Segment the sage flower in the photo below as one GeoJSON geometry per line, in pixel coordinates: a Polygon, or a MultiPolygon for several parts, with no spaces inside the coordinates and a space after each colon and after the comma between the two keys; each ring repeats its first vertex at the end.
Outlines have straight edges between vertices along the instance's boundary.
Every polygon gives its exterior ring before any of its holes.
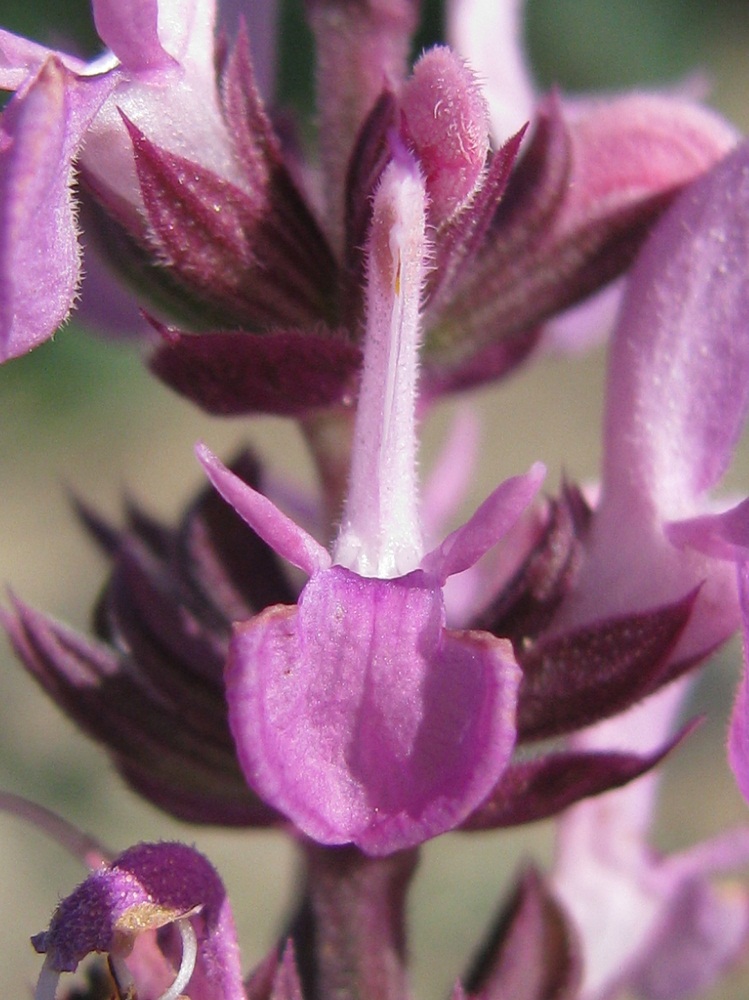
{"type": "Polygon", "coordinates": [[[513,715],[519,672],[507,642],[487,634],[446,631],[441,586],[448,577],[469,567],[506,532],[532,498],[540,483],[541,468],[501,485],[469,521],[432,552],[423,552],[415,483],[415,421],[420,299],[426,255],[426,185],[412,156],[398,150],[375,194],[367,253],[367,333],[346,505],[332,557],[308,534],[237,479],[203,448],[199,454],[214,484],[256,532],[282,556],[310,576],[295,606],[275,606],[235,628],[226,674],[229,719],[246,779],[262,798],[291,818],[297,827],[321,843],[354,843],[372,855],[411,846],[455,825],[489,793],[507,763],[514,743],[513,715]]]}

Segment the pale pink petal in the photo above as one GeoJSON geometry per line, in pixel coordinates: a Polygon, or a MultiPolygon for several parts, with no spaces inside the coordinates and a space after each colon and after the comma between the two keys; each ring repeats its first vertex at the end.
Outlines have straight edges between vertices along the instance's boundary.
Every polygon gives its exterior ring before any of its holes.
{"type": "Polygon", "coordinates": [[[609,214],[614,206],[621,211],[647,197],[674,189],[700,176],[736,144],[736,132],[723,118],[693,103],[652,93],[633,93],[604,100],[588,102],[584,112],[572,110],[569,102],[562,101],[562,114],[568,124],[572,142],[574,182],[566,198],[562,217],[570,220],[566,224],[574,228],[576,218],[592,221],[595,216],[609,214]]]}
{"type": "Polygon", "coordinates": [[[614,327],[621,302],[625,281],[621,279],[610,284],[581,303],[557,315],[544,325],[543,336],[537,350],[554,354],[580,354],[600,344],[608,339],[614,327]]]}
{"type": "Polygon", "coordinates": [[[731,717],[728,739],[728,759],[742,795],[749,801],[749,616],[749,562],[745,560],[737,567],[740,603],[743,627],[744,674],[737,693],[731,717]]]}
{"type": "MultiPolygon", "coordinates": [[[[608,996],[646,947],[659,924],[664,907],[663,890],[647,841],[653,820],[659,774],[652,772],[619,790],[586,800],[567,811],[558,822],[554,883],[561,899],[574,920],[580,934],[584,961],[583,999],[592,1000],[608,996]]],[[[671,734],[674,721],[690,685],[682,680],[627,712],[577,734],[572,743],[577,748],[649,751],[663,744],[671,734]]]]}
{"type": "Polygon", "coordinates": [[[749,934],[749,901],[745,892],[737,886],[715,887],[702,878],[675,885],[671,898],[664,905],[661,918],[650,939],[647,952],[627,976],[627,982],[633,986],[635,995],[643,1000],[680,1000],[704,995],[744,954],[749,934]]]}
{"type": "Polygon", "coordinates": [[[475,472],[479,453],[479,420],[474,410],[464,407],[459,410],[452,421],[434,463],[427,476],[422,490],[421,523],[425,539],[429,540],[444,536],[444,527],[466,497],[471,484],[471,476],[475,472]]]}
{"type": "MultiPolygon", "coordinates": [[[[153,143],[163,149],[197,163],[240,187],[245,185],[243,170],[237,159],[221,108],[216,76],[214,31],[216,15],[214,0],[158,0],[158,42],[151,41],[151,49],[159,43],[170,59],[160,61],[159,68],[117,69],[118,85],[114,98],[104,106],[89,131],[81,160],[102,190],[142,208],[142,200],[135,169],[131,140],[123,124],[122,113],[153,143]]],[[[112,20],[119,17],[116,0],[99,0],[104,7],[116,7],[112,20]]],[[[121,44],[128,45],[123,28],[121,44]]],[[[146,5],[141,12],[145,17],[150,8],[146,5]]]]}
{"type": "Polygon", "coordinates": [[[749,694],[747,688],[749,673],[749,498],[721,514],[709,514],[665,526],[669,538],[678,546],[693,548],[718,560],[723,560],[736,566],[736,581],[743,636],[744,674],[738,689],[731,717],[728,736],[728,758],[739,788],[749,802],[749,694]]]}
{"type": "Polygon", "coordinates": [[[675,545],[682,547],[689,547],[717,559],[725,560],[739,564],[749,559],[749,498],[729,509],[717,514],[711,513],[665,525],[666,534],[675,545]]]}
{"type": "Polygon", "coordinates": [[[684,193],[658,226],[632,270],[610,363],[607,404],[603,503],[636,503],[638,508],[653,506],[662,518],[674,520],[698,513],[696,507],[705,492],[716,484],[726,469],[745,418],[749,394],[749,279],[745,265],[749,254],[749,145],[744,144],[684,193]]]}
{"type": "Polygon", "coordinates": [[[46,47],[0,28],[0,90],[16,91],[31,77],[35,75],[49,57],[55,55],[68,68],[75,72],[82,72],[86,66],[82,61],[54,51],[46,47]]]}
{"type": "Polygon", "coordinates": [[[668,522],[699,516],[707,504],[706,493],[723,475],[744,422],[749,398],[749,275],[745,265],[749,252],[749,145],[744,144],[684,191],[656,227],[631,272],[611,350],[608,381],[602,492],[586,559],[576,591],[566,603],[556,625],[560,628],[677,599],[695,586],[703,585],[693,615],[673,658],[699,655],[725,639],[740,624],[733,567],[699,551],[676,548],[668,522]]]}

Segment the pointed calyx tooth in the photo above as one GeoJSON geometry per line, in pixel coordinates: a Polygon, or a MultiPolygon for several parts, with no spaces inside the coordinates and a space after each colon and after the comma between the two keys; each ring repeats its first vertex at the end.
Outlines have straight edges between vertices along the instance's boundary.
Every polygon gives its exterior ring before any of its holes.
{"type": "Polygon", "coordinates": [[[416,462],[417,447],[415,409],[420,338],[420,306],[426,261],[425,211],[426,197],[424,181],[414,158],[404,149],[398,146],[375,194],[371,227],[367,247],[366,302],[367,321],[362,375],[356,421],[348,497],[334,556],[336,562],[365,576],[390,577],[402,575],[417,567],[423,554],[419,519],[416,462]]]}
{"type": "Polygon", "coordinates": [[[489,120],[488,107],[474,73],[452,50],[446,47],[435,47],[424,54],[416,64],[412,75],[403,87],[401,98],[404,137],[416,154],[426,177],[430,220],[436,227],[447,221],[469,202],[480,182],[489,148],[489,120]]]}

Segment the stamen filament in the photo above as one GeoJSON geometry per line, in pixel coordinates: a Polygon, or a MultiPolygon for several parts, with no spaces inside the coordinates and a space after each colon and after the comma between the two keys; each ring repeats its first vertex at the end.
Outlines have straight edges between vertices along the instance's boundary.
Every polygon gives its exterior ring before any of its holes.
{"type": "Polygon", "coordinates": [[[182,992],[189,982],[194,970],[197,958],[197,939],[193,925],[188,917],[184,917],[174,922],[182,938],[182,956],[180,968],[175,979],[170,988],[161,995],[157,1000],[178,1000],[182,996],[182,992]]]}

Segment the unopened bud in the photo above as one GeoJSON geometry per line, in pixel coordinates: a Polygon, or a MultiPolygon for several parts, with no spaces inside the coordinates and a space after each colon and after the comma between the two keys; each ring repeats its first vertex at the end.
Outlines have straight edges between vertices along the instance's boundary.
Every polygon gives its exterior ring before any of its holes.
{"type": "Polygon", "coordinates": [[[412,76],[404,85],[401,97],[404,137],[418,158],[426,180],[430,220],[437,226],[448,220],[470,200],[480,180],[489,147],[489,124],[488,107],[472,70],[448,47],[435,47],[424,54],[416,64],[412,76]]]}

